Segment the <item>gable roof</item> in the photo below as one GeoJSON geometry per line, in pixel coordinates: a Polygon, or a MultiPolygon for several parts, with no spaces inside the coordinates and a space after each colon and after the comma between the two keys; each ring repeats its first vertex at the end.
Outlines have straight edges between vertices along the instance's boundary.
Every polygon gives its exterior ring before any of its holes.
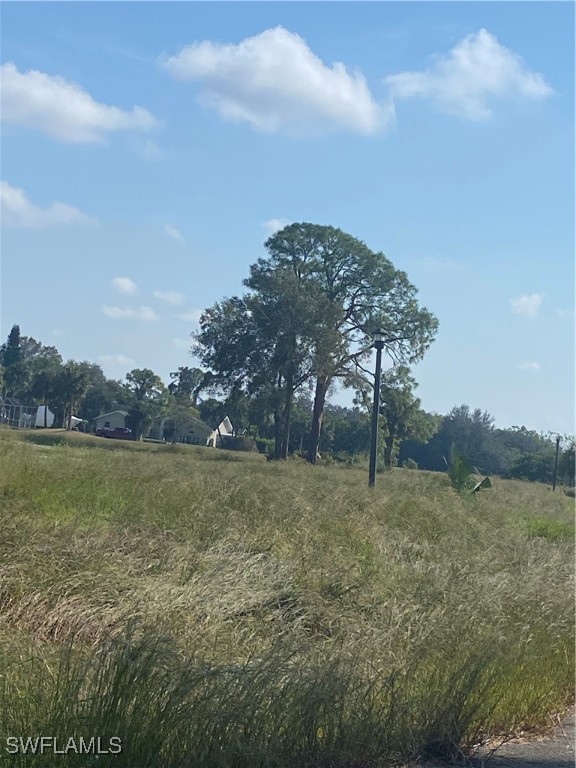
{"type": "Polygon", "coordinates": [[[5,397],[0,396],[0,405],[13,406],[19,406],[21,405],[17,399],[7,396],[3,396],[5,397]]]}
{"type": "Polygon", "coordinates": [[[225,436],[232,435],[234,430],[230,419],[226,416],[219,425],[219,426],[212,430],[211,435],[218,435],[220,432],[220,435],[225,436]]]}
{"type": "Polygon", "coordinates": [[[93,418],[92,421],[95,421],[102,418],[113,415],[114,414],[120,414],[125,417],[128,416],[128,411],[122,410],[114,410],[114,411],[98,415],[98,416],[93,418]]]}

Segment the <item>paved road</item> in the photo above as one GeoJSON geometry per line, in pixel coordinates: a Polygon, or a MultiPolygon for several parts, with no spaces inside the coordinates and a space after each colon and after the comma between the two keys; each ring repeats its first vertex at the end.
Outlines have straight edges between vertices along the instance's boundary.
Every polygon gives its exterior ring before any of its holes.
{"type": "Polygon", "coordinates": [[[574,708],[555,729],[554,734],[546,738],[535,740],[512,741],[502,745],[490,759],[478,759],[471,765],[488,768],[574,768],[576,759],[575,712],[574,708]]]}
{"type": "MultiPolygon", "coordinates": [[[[575,712],[573,708],[565,717],[550,736],[536,739],[511,741],[501,746],[492,756],[488,756],[486,751],[477,757],[463,763],[455,764],[463,768],[575,768],[576,755],[575,712]]],[[[426,763],[419,768],[446,768],[446,764],[426,763]]]]}

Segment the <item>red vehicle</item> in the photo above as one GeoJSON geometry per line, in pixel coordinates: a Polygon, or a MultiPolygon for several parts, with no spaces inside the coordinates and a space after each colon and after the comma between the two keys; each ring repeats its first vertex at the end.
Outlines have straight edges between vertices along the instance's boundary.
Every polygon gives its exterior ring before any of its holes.
{"type": "Polygon", "coordinates": [[[110,428],[112,427],[104,427],[95,431],[95,435],[98,436],[112,439],[131,440],[133,439],[132,433],[130,429],[122,427],[110,428]]]}

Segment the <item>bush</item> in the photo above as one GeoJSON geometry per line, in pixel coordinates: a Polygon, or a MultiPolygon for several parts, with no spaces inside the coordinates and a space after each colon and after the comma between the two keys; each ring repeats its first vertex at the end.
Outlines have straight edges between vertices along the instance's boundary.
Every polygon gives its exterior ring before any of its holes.
{"type": "Polygon", "coordinates": [[[457,450],[453,449],[451,455],[451,466],[448,473],[452,486],[459,492],[473,487],[474,483],[474,470],[470,462],[465,458],[459,454],[457,450]]]}
{"type": "Polygon", "coordinates": [[[249,436],[241,435],[243,436],[224,437],[222,447],[228,450],[250,452],[256,450],[255,442],[253,438],[249,436]]]}
{"type": "Polygon", "coordinates": [[[274,439],[258,438],[255,441],[256,447],[259,452],[263,454],[271,455],[274,451],[274,439]]]}
{"type": "Polygon", "coordinates": [[[403,461],[402,466],[407,469],[417,470],[418,468],[418,464],[415,460],[411,458],[407,458],[407,459],[403,461]]]}
{"type": "Polygon", "coordinates": [[[553,468],[554,460],[552,455],[537,453],[523,453],[515,460],[505,476],[511,478],[548,483],[552,482],[553,476],[553,468]]]}

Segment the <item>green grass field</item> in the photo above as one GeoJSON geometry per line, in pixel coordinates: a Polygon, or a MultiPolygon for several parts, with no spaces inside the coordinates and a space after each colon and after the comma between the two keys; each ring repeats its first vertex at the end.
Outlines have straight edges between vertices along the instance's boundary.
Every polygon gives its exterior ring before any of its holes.
{"type": "Polygon", "coordinates": [[[101,756],[7,754],[2,743],[0,761],[15,766],[86,766],[140,768],[380,768],[426,757],[445,757],[470,749],[488,735],[537,725],[568,704],[574,692],[574,500],[540,485],[494,479],[492,488],[474,496],[456,494],[445,475],[400,469],[378,476],[376,489],[368,489],[366,473],[353,468],[312,467],[299,460],[267,464],[262,456],[191,447],[125,443],[50,430],[31,434],[0,432],[0,736],[119,736],[123,752],[101,756]]]}

